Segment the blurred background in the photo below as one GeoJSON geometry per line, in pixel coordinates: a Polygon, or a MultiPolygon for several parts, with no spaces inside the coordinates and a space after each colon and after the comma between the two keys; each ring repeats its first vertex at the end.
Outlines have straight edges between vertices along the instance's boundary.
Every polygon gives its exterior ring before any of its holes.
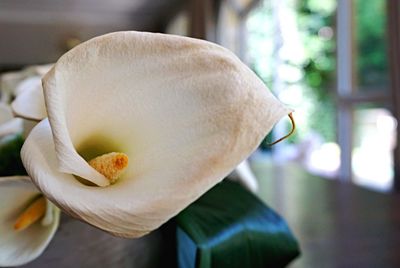
{"type": "MultiPolygon", "coordinates": [[[[55,62],[62,54],[81,42],[98,35],[114,31],[127,30],[138,30],[169,33],[210,40],[230,49],[255,72],[281,101],[294,109],[297,131],[288,139],[270,148],[269,142],[283,136],[290,131],[291,125],[288,119],[281,120],[255,153],[250,158],[251,167],[260,181],[260,195],[275,206],[294,226],[294,230],[306,247],[316,250],[327,243],[333,236],[326,224],[336,224],[338,219],[351,219],[340,226],[346,229],[355,217],[347,207],[356,204],[355,211],[372,209],[376,211],[393,205],[382,200],[384,206],[373,208],[368,202],[381,204],[381,197],[373,192],[381,192],[389,196],[400,189],[400,150],[396,148],[399,139],[398,122],[400,115],[400,5],[398,1],[382,0],[145,0],[0,0],[0,73],[14,71],[29,65],[55,62]],[[296,203],[311,204],[321,202],[332,192],[337,191],[336,184],[343,188],[318,211],[342,211],[328,222],[329,215],[317,223],[323,229],[312,229],[306,221],[301,225],[294,224],[297,219],[316,216],[305,209],[299,211],[296,203]],[[352,194],[354,184],[370,190],[360,193],[352,194]],[[309,238],[325,234],[326,241],[318,241],[309,238]],[[311,185],[304,181],[304,177],[318,178],[311,185]],[[365,196],[366,204],[352,197],[365,196]],[[318,186],[321,181],[332,181],[326,185],[318,186]],[[271,192],[283,194],[269,198],[271,192]],[[271,178],[279,180],[275,183],[271,183],[271,178]]],[[[399,234],[387,233],[391,240],[389,244],[361,241],[363,249],[367,252],[394,246],[400,239],[399,234]]],[[[347,249],[351,252],[356,245],[341,241],[334,245],[342,247],[332,259],[336,258],[347,249]]],[[[389,214],[388,223],[379,230],[393,226],[393,217],[400,218],[388,210],[387,214],[380,214],[384,219],[389,214]]],[[[364,221],[376,222],[373,214],[364,221]]],[[[306,261],[302,267],[316,267],[306,261]]],[[[317,253],[326,258],[328,250],[317,253]]]]}
{"type": "Polygon", "coordinates": [[[398,36],[398,27],[388,27],[389,15],[388,1],[378,0],[363,1],[359,0],[208,0],[168,0],[118,0],[114,1],[96,0],[0,0],[0,72],[15,70],[28,65],[54,62],[70,48],[92,37],[109,32],[124,30],[139,30],[170,33],[206,39],[221,44],[234,52],[255,71],[280,100],[294,109],[298,129],[291,138],[272,148],[267,145],[269,141],[285,135],[290,129],[290,121],[284,120],[278,124],[271,135],[265,139],[260,149],[252,158],[253,166],[273,162],[279,165],[296,165],[311,173],[324,178],[342,180],[384,192],[396,189],[396,165],[394,159],[397,136],[396,108],[399,104],[395,91],[396,82],[390,83],[390,71],[398,74],[398,63],[391,64],[389,59],[395,59],[396,52],[389,49],[390,37],[398,36]]]}

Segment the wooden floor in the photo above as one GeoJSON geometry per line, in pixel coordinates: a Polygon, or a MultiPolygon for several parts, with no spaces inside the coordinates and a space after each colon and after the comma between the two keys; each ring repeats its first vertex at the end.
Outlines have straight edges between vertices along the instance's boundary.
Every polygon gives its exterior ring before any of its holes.
{"type": "Polygon", "coordinates": [[[324,179],[309,175],[296,166],[273,167],[266,164],[255,162],[252,166],[261,184],[260,196],[269,206],[273,208],[285,218],[301,245],[302,255],[288,267],[293,268],[300,268],[349,267],[353,268],[378,267],[386,268],[393,267],[400,267],[400,195],[377,193],[352,185],[324,179]]]}

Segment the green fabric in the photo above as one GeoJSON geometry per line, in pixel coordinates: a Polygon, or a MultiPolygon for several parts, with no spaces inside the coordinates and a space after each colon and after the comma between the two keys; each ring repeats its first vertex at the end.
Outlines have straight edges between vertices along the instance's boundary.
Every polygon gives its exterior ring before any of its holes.
{"type": "Polygon", "coordinates": [[[231,268],[235,267],[242,268],[249,267],[253,268],[260,267],[283,267],[299,255],[299,249],[297,241],[293,236],[284,220],[254,195],[243,188],[238,184],[230,181],[224,181],[216,186],[187,208],[176,217],[177,227],[176,236],[178,260],[178,267],[182,268],[199,267],[203,268],[216,267],[220,268],[227,267],[231,268]]]}
{"type": "Polygon", "coordinates": [[[24,140],[21,135],[8,135],[0,139],[0,177],[4,176],[25,175],[27,174],[20,157],[20,151],[23,144],[24,140]]]}

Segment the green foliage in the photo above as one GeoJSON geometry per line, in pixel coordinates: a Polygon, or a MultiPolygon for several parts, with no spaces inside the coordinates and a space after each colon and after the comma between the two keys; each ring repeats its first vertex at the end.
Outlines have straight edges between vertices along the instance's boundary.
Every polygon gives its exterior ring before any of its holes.
{"type": "Polygon", "coordinates": [[[10,135],[0,139],[0,176],[26,175],[27,174],[20,157],[20,151],[24,142],[24,141],[21,135],[10,135]]]}
{"type": "MultiPolygon", "coordinates": [[[[296,45],[300,52],[296,54],[287,54],[280,60],[285,73],[279,73],[285,84],[285,90],[291,95],[290,100],[296,99],[289,88],[294,85],[301,89],[301,102],[295,103],[292,107],[306,117],[298,126],[298,130],[286,142],[295,143],[312,131],[318,132],[328,141],[335,141],[334,76],[336,67],[335,56],[335,43],[333,34],[334,14],[336,6],[336,0],[298,0],[296,1],[287,1],[282,7],[287,14],[293,14],[295,21],[295,25],[281,22],[281,34],[290,31],[300,39],[299,43],[290,45],[293,50],[296,45]]],[[[267,0],[251,15],[248,24],[250,32],[249,38],[250,52],[252,60],[252,68],[268,86],[272,87],[276,68],[273,61],[276,56],[275,46],[277,37],[273,17],[273,8],[267,0]]],[[[271,150],[267,144],[276,138],[269,134],[260,146],[265,150],[271,150]]],[[[288,119],[286,124],[288,132],[291,126],[288,119]]]]}
{"type": "Polygon", "coordinates": [[[235,182],[224,180],[202,196],[176,216],[177,228],[176,240],[178,251],[178,267],[197,267],[201,268],[212,267],[225,268],[223,267],[236,268],[249,267],[253,268],[262,267],[285,267],[291,261],[299,255],[300,251],[298,242],[289,229],[286,222],[254,195],[235,182]]]}
{"type": "Polygon", "coordinates": [[[334,83],[334,77],[336,64],[335,59],[335,42],[333,36],[334,31],[332,27],[334,20],[335,1],[331,0],[327,1],[303,0],[299,0],[297,8],[299,30],[302,32],[302,40],[307,51],[308,60],[300,66],[304,72],[303,82],[306,87],[305,93],[312,104],[309,121],[309,127],[323,136],[326,141],[335,141],[335,122],[334,83]]]}
{"type": "MultiPolygon", "coordinates": [[[[287,0],[283,6],[286,15],[295,12],[294,16],[297,24],[296,29],[288,21],[281,22],[280,26],[285,32],[292,31],[292,34],[300,35],[299,53],[283,59],[280,64],[285,67],[296,68],[301,71],[301,80],[291,79],[291,73],[285,76],[285,84],[289,89],[293,84],[301,88],[302,102],[296,104],[295,110],[300,111],[305,119],[298,126],[298,130],[287,142],[295,142],[306,136],[309,131],[320,133],[327,142],[336,141],[336,119],[335,88],[336,66],[336,32],[335,25],[337,0],[287,0]]],[[[388,84],[388,75],[386,31],[386,2],[379,0],[364,1],[360,0],[354,0],[354,56],[355,66],[358,76],[358,85],[362,91],[367,88],[381,88],[388,84]]],[[[249,37],[250,53],[252,60],[252,67],[268,86],[273,85],[275,67],[274,64],[276,39],[281,37],[274,28],[273,7],[269,1],[265,0],[261,6],[253,12],[249,20],[248,25],[250,32],[249,37]]],[[[261,148],[270,149],[266,144],[272,141],[271,134],[262,143],[261,148]]]]}

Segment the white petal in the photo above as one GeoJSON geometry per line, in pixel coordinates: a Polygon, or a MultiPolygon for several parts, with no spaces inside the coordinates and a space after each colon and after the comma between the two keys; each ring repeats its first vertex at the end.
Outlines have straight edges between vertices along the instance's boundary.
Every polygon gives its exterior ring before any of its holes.
{"type": "Polygon", "coordinates": [[[43,252],[53,236],[57,228],[59,220],[59,210],[57,209],[52,211],[54,218],[53,222],[44,228],[39,221],[21,232],[16,232],[13,228],[14,223],[19,215],[34,197],[38,195],[38,191],[30,181],[28,177],[4,177],[0,179],[0,266],[19,266],[35,259],[43,252]]]}
{"type": "Polygon", "coordinates": [[[35,75],[34,75],[26,78],[17,84],[16,88],[15,89],[15,94],[16,96],[20,94],[25,91],[34,89],[35,88],[41,88],[41,76],[35,75]]]}
{"type": "Polygon", "coordinates": [[[18,84],[25,78],[25,74],[22,72],[9,72],[5,73],[0,76],[1,102],[5,103],[9,103],[15,94],[15,90],[18,84]]]}
{"type": "Polygon", "coordinates": [[[251,169],[247,160],[241,162],[235,169],[233,173],[228,176],[228,178],[232,180],[237,181],[241,184],[246,188],[252,192],[255,193],[257,192],[259,187],[257,178],[255,176],[251,169]]]}
{"type": "Polygon", "coordinates": [[[22,133],[23,131],[23,120],[19,118],[14,118],[1,125],[0,126],[0,137],[3,137],[11,134],[15,134],[22,133]]]}
{"type": "MultiPolygon", "coordinates": [[[[109,186],[109,181],[105,177],[90,166],[76,151],[70,136],[70,131],[67,127],[67,118],[65,113],[71,110],[65,110],[64,91],[58,92],[58,88],[54,88],[57,92],[52,92],[51,88],[56,87],[53,74],[54,74],[54,68],[46,75],[47,79],[43,81],[44,85],[47,85],[46,96],[47,99],[46,104],[49,110],[52,110],[50,118],[52,125],[53,136],[55,143],[55,147],[57,154],[59,171],[66,173],[70,173],[86,179],[100,186],[109,186]]],[[[78,108],[75,110],[75,119],[80,118],[79,122],[81,127],[86,126],[81,130],[85,129],[90,122],[90,118],[84,119],[89,114],[76,114],[81,109],[85,110],[85,107],[79,105],[85,105],[91,102],[93,103],[93,100],[85,99],[86,104],[81,103],[81,102],[70,107],[72,109],[78,108]]],[[[92,129],[91,132],[87,131],[85,132],[93,134],[95,133],[92,129]]],[[[74,126],[75,127],[79,127],[79,124],[74,126]]],[[[81,134],[79,130],[77,134],[81,134]]],[[[81,96],[85,98],[87,96],[81,96]]],[[[84,135],[80,135],[81,138],[84,135]]]]}
{"type": "Polygon", "coordinates": [[[40,78],[30,78],[30,80],[26,80],[29,82],[29,85],[23,84],[21,85],[20,90],[15,99],[12,103],[11,106],[15,115],[24,118],[31,120],[35,120],[39,121],[47,117],[46,109],[44,100],[43,91],[40,78]]]}
{"type": "Polygon", "coordinates": [[[47,198],[46,200],[46,210],[45,215],[41,221],[41,223],[43,226],[47,226],[51,225],[54,221],[55,220],[55,216],[53,212],[53,210],[57,210],[57,209],[47,198]]]}
{"type": "Polygon", "coordinates": [[[57,160],[49,124],[47,120],[42,120],[32,131],[25,143],[21,151],[21,155],[25,166],[35,178],[34,183],[43,191],[49,193],[48,198],[70,215],[88,222],[95,226],[120,236],[139,236],[149,232],[148,223],[154,221],[140,218],[140,215],[134,217],[134,212],[128,210],[127,213],[133,214],[128,217],[121,217],[117,212],[122,209],[126,210],[133,205],[132,201],[121,195],[121,188],[116,184],[111,187],[106,188],[87,186],[80,183],[73,175],[59,172],[57,168],[57,160]],[[93,204],[97,204],[94,212],[93,210],[93,204]],[[115,223],[116,219],[118,222],[117,227],[115,223]]]}
{"type": "Polygon", "coordinates": [[[25,69],[25,72],[27,72],[33,75],[37,75],[41,77],[45,75],[51,68],[54,64],[55,63],[50,63],[48,64],[36,65],[30,66],[25,69]]]}
{"type": "Polygon", "coordinates": [[[134,32],[119,32],[96,38],[74,48],[60,59],[43,80],[45,97],[51,128],[45,120],[33,129],[22,150],[22,159],[29,174],[43,193],[69,213],[98,227],[120,236],[133,237],[141,235],[157,228],[217,183],[253,151],[278,120],[290,111],[275,99],[261,81],[229,51],[214,44],[194,39],[166,35],[134,32]],[[84,154],[85,148],[108,152],[114,151],[127,153],[130,162],[127,172],[115,185],[103,188],[86,186],[79,183],[70,173],[104,185],[105,178],[87,164],[77,151],[84,154]],[[51,130],[54,138],[54,146],[51,140],[51,130]]]}
{"type": "Polygon", "coordinates": [[[11,134],[15,134],[22,133],[23,131],[23,123],[22,119],[15,118],[14,119],[10,108],[7,104],[0,103],[0,138],[11,134]]]}
{"type": "Polygon", "coordinates": [[[13,118],[13,115],[9,105],[2,103],[0,103],[0,125],[8,121],[13,118]]]}
{"type": "Polygon", "coordinates": [[[36,80],[40,80],[42,76],[46,74],[53,65],[54,64],[45,64],[43,65],[38,65],[30,66],[22,70],[13,72],[9,72],[1,74],[0,79],[0,87],[1,91],[0,98],[0,102],[8,103],[17,95],[22,91],[27,88],[32,81],[36,80]]]}

